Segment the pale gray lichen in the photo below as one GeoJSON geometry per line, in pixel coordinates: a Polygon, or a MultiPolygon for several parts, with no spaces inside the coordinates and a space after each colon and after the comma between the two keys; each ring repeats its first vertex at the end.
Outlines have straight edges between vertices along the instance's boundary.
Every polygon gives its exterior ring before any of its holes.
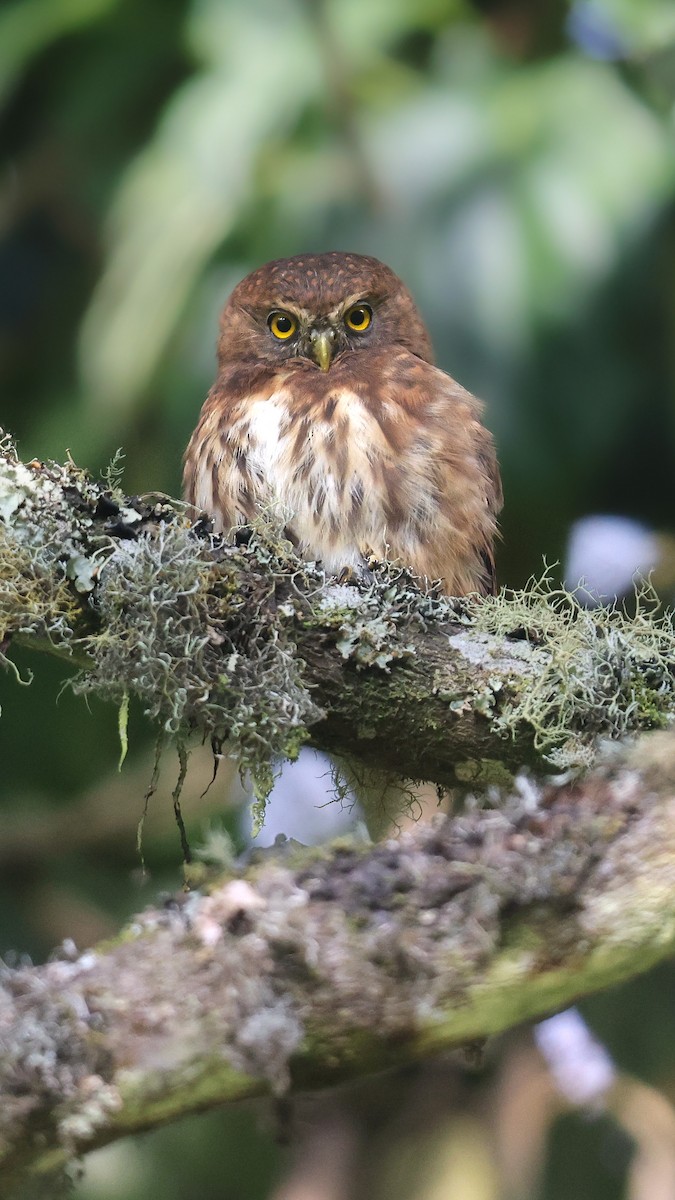
{"type": "Polygon", "coordinates": [[[55,962],[49,967],[54,985],[51,990],[41,980],[5,966],[0,966],[0,1050],[6,1086],[6,1102],[2,1123],[4,1136],[8,1137],[15,1124],[18,1128],[30,1112],[36,1129],[44,1122],[54,1124],[58,1130],[59,1142],[72,1154],[79,1140],[87,1137],[119,1107],[119,1095],[106,1079],[110,1058],[96,1036],[97,1017],[71,983],[79,972],[79,965],[55,962]],[[3,1032],[11,1028],[11,1036],[3,1032]]]}
{"type": "Polygon", "coordinates": [[[354,617],[344,625],[336,646],[343,658],[352,660],[358,667],[375,667],[388,672],[393,661],[406,657],[414,652],[414,646],[398,644],[395,638],[395,627],[385,615],[365,614],[354,617]]]}
{"type": "Polygon", "coordinates": [[[440,619],[456,620],[456,602],[442,595],[439,587],[414,577],[411,572],[394,563],[384,561],[373,564],[372,580],[369,586],[362,585],[358,588],[328,581],[322,589],[314,609],[315,617],[336,632],[335,644],[342,657],[360,669],[373,667],[388,674],[393,663],[414,656],[415,648],[404,633],[412,627],[424,629],[440,619]]]}

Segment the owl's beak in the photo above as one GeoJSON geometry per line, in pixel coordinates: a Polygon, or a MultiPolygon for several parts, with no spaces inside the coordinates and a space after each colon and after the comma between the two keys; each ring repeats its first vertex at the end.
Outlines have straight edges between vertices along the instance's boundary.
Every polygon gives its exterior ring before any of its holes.
{"type": "Polygon", "coordinates": [[[335,347],[336,336],[335,331],[332,327],[322,328],[323,329],[312,328],[310,332],[311,351],[314,359],[322,371],[327,371],[330,367],[335,347]]]}

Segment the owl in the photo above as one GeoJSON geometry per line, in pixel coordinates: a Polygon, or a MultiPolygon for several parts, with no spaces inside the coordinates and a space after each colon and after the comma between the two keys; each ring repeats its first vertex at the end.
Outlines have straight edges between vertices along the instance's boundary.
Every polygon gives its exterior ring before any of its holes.
{"type": "Polygon", "coordinates": [[[262,509],[278,511],[300,556],[320,562],[327,574],[359,575],[370,558],[403,564],[419,577],[440,581],[449,595],[494,591],[495,580],[493,548],[502,495],[493,438],[481,423],[481,403],[434,363],[430,338],[409,291],[392,270],[374,258],[351,253],[305,254],[268,263],[247,276],[233,291],[222,312],[218,349],[218,372],[184,457],[185,499],[212,516],[216,529],[226,534],[247,523],[262,509]]]}

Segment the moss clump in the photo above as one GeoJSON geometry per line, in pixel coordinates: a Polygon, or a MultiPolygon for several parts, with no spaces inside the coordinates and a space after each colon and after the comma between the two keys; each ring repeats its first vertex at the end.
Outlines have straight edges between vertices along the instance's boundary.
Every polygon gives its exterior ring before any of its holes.
{"type": "Polygon", "coordinates": [[[87,671],[73,682],[76,692],[95,692],[123,707],[130,693],[139,697],[148,715],[181,743],[194,730],[216,743],[231,742],[261,801],[272,787],[275,759],[297,756],[308,723],[320,715],[304,685],[292,635],[294,606],[277,603],[276,590],[298,570],[300,564],[283,559],[289,544],[263,518],[246,546],[232,546],[208,534],[203,522],[192,528],[184,516],[185,505],[153,498],[125,498],[114,477],[105,488],[72,464],[21,463],[9,438],[0,439],[0,656],[3,639],[22,635],[49,640],[50,644],[87,662],[87,671]],[[91,633],[76,639],[74,629],[81,633],[89,625],[91,633]]]}
{"type": "Polygon", "coordinates": [[[242,549],[231,548],[217,563],[219,544],[208,536],[198,540],[183,523],[160,523],[152,536],[119,542],[101,568],[94,602],[101,629],[89,642],[94,668],[76,682],[77,691],[94,691],[121,704],[127,691],[139,696],[149,717],[160,721],[169,734],[180,735],[195,728],[218,744],[232,741],[243,769],[250,770],[259,799],[263,800],[272,787],[275,757],[296,757],[308,722],[319,715],[304,685],[288,620],[274,604],[274,586],[252,570],[246,591],[236,588],[236,578],[241,580],[242,556],[251,560],[256,554],[256,543],[242,549]]]}
{"type": "Polygon", "coordinates": [[[598,739],[618,739],[633,732],[666,727],[675,720],[675,628],[672,612],[659,613],[659,598],[649,585],[642,585],[636,592],[634,616],[617,607],[584,609],[572,593],[552,587],[547,576],[521,591],[503,590],[498,596],[468,602],[467,617],[475,629],[504,637],[525,639],[537,649],[537,670],[523,679],[523,687],[514,686],[515,700],[507,701],[493,720],[494,728],[512,737],[524,722],[534,730],[536,747],[555,765],[563,769],[587,766],[592,761],[598,739]]]}

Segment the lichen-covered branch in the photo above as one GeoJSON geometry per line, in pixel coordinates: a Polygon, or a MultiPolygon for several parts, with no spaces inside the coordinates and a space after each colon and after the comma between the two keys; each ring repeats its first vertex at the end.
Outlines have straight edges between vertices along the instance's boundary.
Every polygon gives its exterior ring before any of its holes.
{"type": "Polygon", "coordinates": [[[193,729],[219,743],[228,741],[251,773],[261,799],[270,788],[274,757],[294,754],[303,740],[409,779],[424,779],[446,785],[502,782],[519,767],[588,766],[598,736],[612,738],[669,724],[675,712],[675,630],[671,619],[640,610],[632,620],[617,612],[584,612],[569,595],[541,587],[482,600],[475,597],[454,601],[418,587],[405,571],[383,563],[366,589],[327,581],[316,565],[299,562],[280,531],[264,521],[235,545],[211,536],[204,521],[191,525],[181,504],[160,497],[126,498],[116,486],[99,485],[71,464],[21,463],[7,439],[0,448],[0,651],[18,642],[70,657],[82,669],[73,686],[123,703],[129,693],[139,696],[148,714],[181,739],[193,729]]]}
{"type": "Polygon", "coordinates": [[[675,736],[663,732],[608,751],[583,782],[540,786],[524,780],[499,798],[499,805],[421,826],[372,848],[346,841],[328,850],[292,849],[285,854],[266,852],[240,876],[220,881],[209,894],[193,893],[140,915],[116,941],[93,951],[3,973],[0,982],[0,1192],[26,1173],[52,1170],[64,1157],[190,1112],[253,1094],[312,1088],[480,1039],[568,1004],[578,997],[641,972],[673,951],[675,944],[675,736]]]}

